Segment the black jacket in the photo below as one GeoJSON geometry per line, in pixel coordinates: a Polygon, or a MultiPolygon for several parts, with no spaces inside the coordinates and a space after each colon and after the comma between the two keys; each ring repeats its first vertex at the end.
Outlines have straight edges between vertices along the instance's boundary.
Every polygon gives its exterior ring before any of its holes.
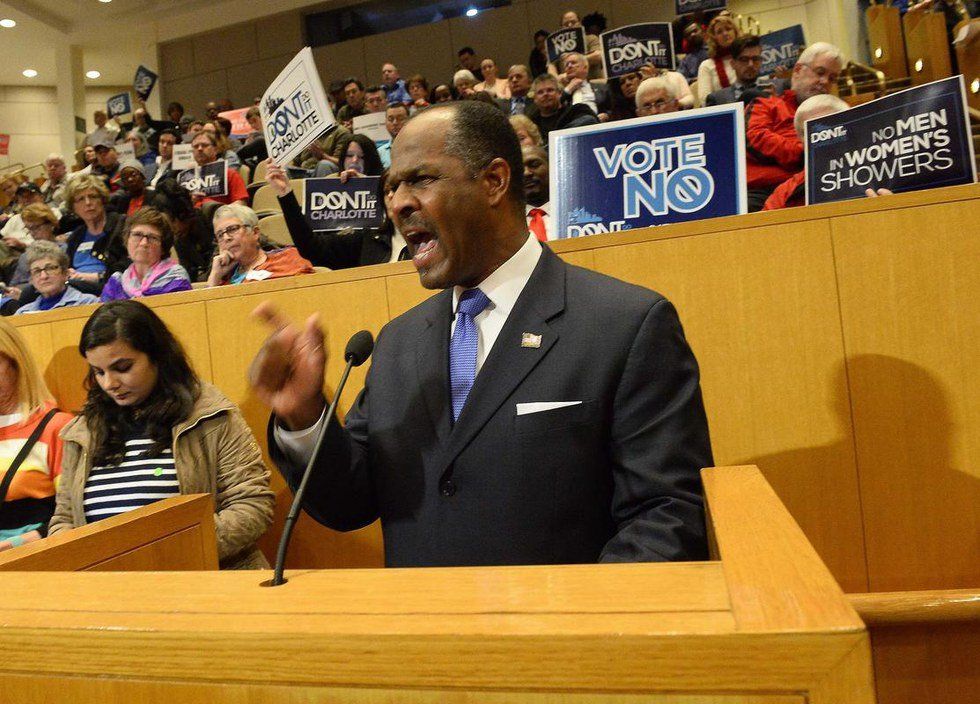
{"type": "MultiPolygon", "coordinates": [[[[106,268],[101,277],[102,284],[114,273],[123,271],[131,264],[122,234],[126,219],[124,214],[112,212],[107,212],[104,233],[94,244],[92,250],[92,256],[104,263],[106,268]]],[[[71,267],[76,251],[83,240],[87,231],[86,225],[83,223],[71,232],[67,241],[67,255],[71,267]]]]}

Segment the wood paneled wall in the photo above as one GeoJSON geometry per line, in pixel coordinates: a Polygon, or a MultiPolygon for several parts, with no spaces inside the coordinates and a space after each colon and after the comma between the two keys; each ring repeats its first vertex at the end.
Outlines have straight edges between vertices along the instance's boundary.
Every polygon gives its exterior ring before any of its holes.
{"type": "MultiPolygon", "coordinates": [[[[980,244],[976,223],[980,184],[859,201],[682,224],[556,243],[553,247],[568,261],[659,290],[675,302],[700,365],[716,464],[758,464],[846,591],[964,588],[980,585],[980,280],[980,244]]],[[[312,275],[221,290],[200,290],[148,300],[183,342],[201,377],[212,380],[240,406],[263,444],[267,412],[249,391],[244,373],[266,332],[249,315],[260,300],[272,300],[296,321],[318,311],[329,333],[328,383],[340,378],[342,350],[350,334],[365,327],[376,334],[385,322],[428,296],[408,262],[312,275]]],[[[79,408],[85,367],[74,348],[91,307],[14,318],[64,408],[79,408]]],[[[294,540],[289,564],[298,567],[380,565],[380,533],[376,526],[350,534],[336,534],[303,518],[294,540]]],[[[277,521],[262,545],[272,553],[290,493],[273,473],[280,497],[277,521]]],[[[364,380],[364,368],[356,370],[342,400],[348,406],[364,380]]]]}

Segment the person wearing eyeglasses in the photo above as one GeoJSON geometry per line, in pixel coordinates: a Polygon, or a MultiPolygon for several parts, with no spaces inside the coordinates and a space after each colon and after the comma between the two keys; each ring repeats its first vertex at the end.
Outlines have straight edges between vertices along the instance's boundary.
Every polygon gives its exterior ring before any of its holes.
{"type": "Polygon", "coordinates": [[[839,48],[826,42],[818,42],[806,48],[800,55],[792,71],[791,88],[777,96],[757,98],[747,105],[745,113],[746,133],[746,170],[748,193],[748,212],[755,212],[762,209],[766,201],[777,187],[804,167],[804,146],[795,129],[794,119],[798,106],[811,97],[822,94],[829,94],[836,83],[843,66],[843,56],[839,48]]]}
{"type": "Polygon", "coordinates": [[[675,87],[663,77],[659,76],[644,79],[637,89],[635,97],[636,103],[636,113],[638,117],[669,113],[678,111],[680,107],[675,91],[675,87]]]}
{"type": "Polygon", "coordinates": [[[170,220],[164,213],[151,207],[143,207],[127,219],[123,235],[132,264],[123,271],[112,275],[102,290],[101,301],[123,300],[188,290],[192,288],[187,270],[169,257],[175,240],[170,220]]]}
{"type": "Polygon", "coordinates": [[[215,237],[218,251],[212,262],[211,271],[207,281],[208,287],[238,284],[310,273],[314,271],[311,263],[301,255],[295,246],[267,250],[262,247],[261,234],[257,216],[251,208],[237,204],[231,204],[217,209],[213,218],[215,237]]]}
{"type": "Polygon", "coordinates": [[[97,303],[98,297],[82,292],[68,284],[69,260],[67,255],[55,242],[37,241],[29,245],[26,254],[31,283],[39,295],[32,301],[17,309],[15,315],[41,312],[58,308],[97,303]]]}
{"type": "Polygon", "coordinates": [[[762,64],[762,50],[760,37],[750,34],[741,36],[733,43],[731,52],[736,75],[736,80],[729,86],[713,92],[707,96],[705,105],[709,106],[740,102],[747,104],[757,97],[764,97],[770,94],[769,89],[756,84],[762,64]]]}
{"type": "Polygon", "coordinates": [[[74,212],[83,222],[70,233],[67,242],[67,253],[70,263],[69,275],[73,284],[83,292],[99,295],[105,280],[113,273],[124,270],[130,263],[121,234],[126,219],[121,213],[107,212],[106,208],[110,195],[103,179],[94,175],[83,175],[71,179],[66,190],[66,202],[70,204],[74,212]]]}
{"type": "MultiPolygon", "coordinates": [[[[33,241],[43,241],[54,242],[59,220],[59,214],[44,203],[34,203],[24,208],[20,214],[26,230],[31,236],[33,241]]],[[[26,251],[20,255],[15,269],[8,281],[9,287],[22,287],[30,282],[29,268],[26,251]]],[[[8,288],[4,295],[9,295],[12,289],[8,288]]],[[[64,249],[64,244],[59,243],[60,248],[64,249]]]]}

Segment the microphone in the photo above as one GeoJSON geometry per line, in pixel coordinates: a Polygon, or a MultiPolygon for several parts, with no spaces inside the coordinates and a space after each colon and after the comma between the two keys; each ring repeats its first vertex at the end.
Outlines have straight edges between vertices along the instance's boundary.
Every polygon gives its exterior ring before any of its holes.
{"type": "Polygon", "coordinates": [[[314,463],[319,453],[327,427],[335,412],[337,404],[352,368],[363,364],[373,352],[374,340],[370,331],[363,330],[354,334],[349,340],[345,349],[344,358],[347,363],[330,405],[325,416],[325,422],[319,430],[312,454],[296,492],[289,512],[287,516],[278,549],[273,578],[268,586],[279,586],[285,582],[283,576],[285,559],[292,532],[300,511],[302,502],[314,463]]]}

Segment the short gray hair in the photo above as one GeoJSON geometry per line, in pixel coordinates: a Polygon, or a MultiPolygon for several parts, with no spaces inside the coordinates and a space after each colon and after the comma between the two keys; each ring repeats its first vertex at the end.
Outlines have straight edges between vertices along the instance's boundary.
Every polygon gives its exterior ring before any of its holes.
{"type": "Polygon", "coordinates": [[[43,164],[46,165],[50,162],[59,161],[66,164],[64,156],[60,154],[56,153],[50,153],[44,160],[43,164]]]}
{"type": "Polygon", "coordinates": [[[578,52],[567,52],[562,54],[560,58],[561,67],[564,69],[566,61],[570,58],[575,57],[584,64],[588,67],[588,61],[587,57],[583,54],[578,52]]]}
{"type": "Polygon", "coordinates": [[[638,108],[641,104],[641,98],[648,92],[656,90],[661,90],[665,91],[668,97],[673,100],[677,99],[676,91],[673,85],[662,77],[650,77],[643,80],[638,87],[635,96],[635,101],[638,108]]]}
{"type": "Polygon", "coordinates": [[[253,228],[257,227],[259,222],[258,217],[253,209],[238,203],[231,203],[233,204],[223,205],[216,210],[212,219],[212,223],[216,223],[219,220],[229,218],[235,218],[248,227],[253,228]]]}
{"type": "Polygon", "coordinates": [[[844,62],[844,56],[840,49],[836,46],[827,42],[815,42],[804,49],[797,59],[797,63],[807,64],[815,60],[821,56],[826,55],[835,60],[843,66],[844,62]]]}
{"type": "Polygon", "coordinates": [[[818,94],[804,100],[798,107],[794,117],[794,127],[798,136],[802,139],[805,122],[815,114],[828,115],[848,110],[851,106],[839,97],[829,94],[818,94]]]}
{"type": "Polygon", "coordinates": [[[473,73],[466,69],[461,69],[454,74],[453,79],[453,83],[454,87],[457,86],[460,81],[467,80],[471,80],[474,84],[478,82],[477,81],[473,73]]]}
{"type": "Polygon", "coordinates": [[[54,260],[63,270],[67,270],[70,266],[70,262],[64,249],[56,243],[43,240],[36,240],[27,247],[25,254],[28,268],[32,267],[35,262],[39,260],[49,258],[54,260]]]}

